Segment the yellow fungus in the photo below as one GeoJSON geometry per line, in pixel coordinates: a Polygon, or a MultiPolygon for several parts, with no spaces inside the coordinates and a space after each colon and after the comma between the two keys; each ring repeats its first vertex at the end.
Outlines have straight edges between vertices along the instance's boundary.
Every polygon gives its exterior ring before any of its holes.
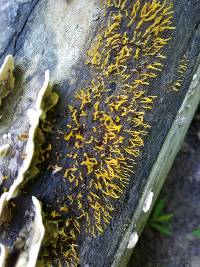
{"type": "Polygon", "coordinates": [[[55,211],[50,212],[52,213],[50,214],[52,218],[55,218],[60,216],[60,214],[54,210],[55,211]]]}
{"type": "MultiPolygon", "coordinates": [[[[66,206],[62,206],[60,210],[63,214],[69,208],[68,214],[70,218],[66,221],[65,230],[60,235],[60,240],[67,237],[66,248],[62,247],[62,252],[69,266],[78,266],[78,237],[82,232],[95,238],[99,234],[103,234],[106,228],[110,223],[117,203],[130,181],[130,175],[134,173],[134,168],[144,144],[144,136],[148,134],[149,126],[145,119],[146,113],[152,109],[156,98],[149,89],[150,83],[163,71],[165,56],[164,49],[171,40],[171,32],[174,28],[172,24],[173,14],[173,6],[170,1],[164,0],[131,1],[125,0],[106,0],[105,3],[107,16],[87,53],[86,65],[91,71],[91,80],[86,83],[85,88],[77,90],[73,104],[68,106],[68,121],[64,137],[66,145],[66,164],[64,176],[66,184],[66,188],[71,193],[66,196],[67,202],[66,206]],[[70,211],[72,209],[72,217],[70,211]]],[[[179,66],[178,74],[183,75],[187,68],[185,60],[179,66]]],[[[173,86],[173,90],[177,90],[181,85],[182,78],[179,77],[173,86]]]]}

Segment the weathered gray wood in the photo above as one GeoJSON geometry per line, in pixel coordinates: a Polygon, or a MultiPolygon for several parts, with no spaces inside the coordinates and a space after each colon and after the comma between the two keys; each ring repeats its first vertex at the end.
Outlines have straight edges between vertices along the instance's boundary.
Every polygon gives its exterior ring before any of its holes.
{"type": "MultiPolygon", "coordinates": [[[[2,63],[6,55],[10,53],[14,55],[17,66],[15,72],[16,81],[14,93],[6,98],[1,109],[3,116],[0,122],[0,135],[11,132],[11,142],[14,153],[9,161],[0,164],[3,177],[8,169],[11,174],[7,183],[8,188],[11,185],[22,162],[20,157],[25,145],[24,143],[17,140],[17,136],[29,130],[29,125],[26,113],[27,109],[33,106],[43,82],[45,69],[49,69],[51,80],[57,85],[56,90],[60,96],[60,101],[53,115],[57,120],[53,134],[48,135],[48,141],[53,147],[51,156],[44,164],[39,175],[34,179],[32,184],[28,184],[15,201],[17,207],[15,213],[17,225],[14,221],[6,225],[7,239],[1,237],[1,241],[6,244],[12,246],[17,235],[25,222],[21,218],[30,207],[32,194],[42,201],[45,212],[51,212],[59,206],[58,200],[70,192],[62,184],[63,172],[52,174],[52,169],[46,169],[49,165],[66,167],[65,155],[67,150],[65,139],[58,135],[58,131],[66,132],[67,116],[65,112],[65,106],[74,102],[74,94],[81,87],[85,87],[91,75],[84,63],[87,51],[101,26],[107,20],[104,16],[104,4],[99,0],[75,0],[69,1],[61,0],[55,1],[51,0],[25,1],[18,0],[14,2],[0,1],[0,23],[3,27],[0,33],[0,63],[2,63]],[[62,158],[57,160],[54,154],[58,151],[63,153],[62,158]]],[[[87,225],[83,224],[81,233],[78,240],[81,266],[118,266],[125,265],[132,250],[126,247],[132,247],[134,242],[129,243],[130,235],[135,232],[139,235],[146,221],[153,204],[182,141],[200,98],[200,89],[197,84],[199,80],[198,60],[200,37],[199,22],[200,2],[195,0],[173,0],[175,14],[174,12],[173,24],[176,28],[172,34],[172,39],[165,48],[166,59],[163,71],[150,84],[151,94],[159,96],[155,106],[145,117],[148,124],[152,125],[138,160],[129,184],[119,200],[115,202],[116,207],[112,220],[105,230],[103,235],[99,235],[95,238],[85,233],[84,229],[87,225]],[[178,78],[177,71],[185,54],[188,60],[188,66],[178,92],[172,91],[172,87],[178,78]],[[142,211],[147,197],[146,213],[142,211]],[[150,191],[154,193],[152,204],[151,199],[150,191]],[[190,83],[195,74],[196,78],[190,83]],[[151,204],[149,210],[147,204],[151,204]]],[[[0,138],[0,144],[4,144],[4,139],[0,138]]],[[[141,1],[143,4],[148,1],[141,1]]]]}

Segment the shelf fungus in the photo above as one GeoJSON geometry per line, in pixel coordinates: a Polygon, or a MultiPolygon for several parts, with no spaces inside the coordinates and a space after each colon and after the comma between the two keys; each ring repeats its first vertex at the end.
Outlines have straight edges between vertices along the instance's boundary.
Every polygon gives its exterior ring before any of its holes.
{"type": "MultiPolygon", "coordinates": [[[[32,197],[32,208],[29,212],[29,218],[23,226],[19,233],[14,245],[15,249],[18,249],[19,253],[17,258],[15,258],[15,267],[35,267],[37,259],[45,231],[44,226],[42,220],[41,205],[39,201],[34,197],[32,197]]],[[[0,254],[0,267],[9,266],[9,262],[12,257],[12,251],[5,245],[0,244],[1,251],[0,254]]]]}
{"type": "Polygon", "coordinates": [[[7,201],[8,201],[17,195],[20,187],[22,183],[26,182],[32,175],[37,173],[37,165],[40,161],[39,159],[41,155],[41,146],[44,142],[44,135],[42,131],[39,126],[40,121],[44,121],[46,119],[46,115],[47,111],[57,104],[58,99],[58,95],[54,92],[52,92],[52,88],[49,82],[49,71],[46,71],[45,76],[45,81],[43,86],[38,95],[38,97],[36,102],[35,109],[31,109],[27,111],[28,119],[29,117],[30,127],[26,149],[25,154],[26,156],[20,169],[19,169],[17,178],[15,179],[8,192],[3,193],[0,199],[0,215],[1,215],[3,208],[7,201]]]}
{"type": "Polygon", "coordinates": [[[5,267],[6,265],[6,261],[8,253],[8,251],[6,247],[4,245],[0,244],[0,265],[1,267],[5,267]]]}
{"type": "Polygon", "coordinates": [[[34,197],[32,197],[32,200],[35,214],[33,219],[29,224],[24,227],[26,229],[22,229],[18,237],[18,240],[23,238],[27,239],[26,240],[24,251],[20,253],[15,266],[18,267],[32,267],[36,266],[37,259],[41,245],[42,239],[43,241],[45,231],[44,226],[42,220],[41,209],[41,205],[39,201],[34,197]]]}
{"type": "Polygon", "coordinates": [[[3,64],[0,69],[0,107],[2,103],[2,99],[3,99],[8,96],[9,93],[13,90],[14,86],[14,77],[13,73],[14,69],[14,59],[12,55],[8,55],[5,59],[5,60],[3,64]]]}
{"type": "MultiPolygon", "coordinates": [[[[25,156],[22,165],[18,171],[18,175],[7,192],[3,193],[0,198],[0,215],[1,235],[5,235],[4,230],[5,223],[9,223],[14,220],[12,212],[16,205],[13,201],[15,199],[23,185],[28,182],[31,178],[35,176],[38,171],[37,166],[42,160],[43,153],[42,146],[44,142],[44,127],[42,127],[46,119],[46,113],[56,105],[58,101],[58,94],[52,91],[52,87],[49,81],[49,71],[46,71],[44,84],[38,95],[34,109],[28,109],[27,114],[29,119],[30,125],[26,147],[25,156]]],[[[28,266],[35,266],[41,244],[44,234],[44,227],[42,221],[40,202],[34,197],[32,199],[32,209],[24,212],[28,213],[27,220],[18,234],[12,248],[5,248],[5,244],[0,246],[2,251],[0,261],[4,262],[5,255],[4,250],[8,252],[7,258],[12,257],[12,249],[15,249],[19,251],[15,267],[28,266]]]]}
{"type": "Polygon", "coordinates": [[[7,154],[9,150],[10,146],[10,144],[5,144],[1,146],[0,147],[0,158],[4,158],[7,154]]]}

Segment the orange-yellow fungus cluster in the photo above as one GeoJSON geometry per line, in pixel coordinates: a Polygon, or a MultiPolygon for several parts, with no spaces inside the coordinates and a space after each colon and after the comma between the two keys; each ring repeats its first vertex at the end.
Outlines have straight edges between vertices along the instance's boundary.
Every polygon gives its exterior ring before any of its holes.
{"type": "Polygon", "coordinates": [[[180,64],[178,68],[177,74],[177,78],[173,85],[172,85],[171,89],[174,91],[179,91],[182,85],[184,79],[185,73],[188,67],[188,60],[186,56],[184,55],[182,59],[180,60],[180,64]]]}
{"type": "MultiPolygon", "coordinates": [[[[152,109],[156,96],[151,95],[150,84],[153,78],[156,78],[163,69],[165,57],[164,49],[171,39],[173,12],[173,7],[171,2],[167,0],[150,0],[146,1],[138,0],[133,1],[127,0],[106,0],[106,22],[98,33],[87,54],[86,66],[91,70],[91,81],[82,89],[78,90],[72,103],[68,108],[68,116],[65,137],[67,151],[64,178],[70,194],[66,195],[67,210],[70,218],[67,219],[59,235],[59,248],[70,266],[76,266],[78,262],[78,240],[80,233],[94,237],[98,234],[102,234],[110,223],[119,199],[126,187],[134,170],[134,166],[144,144],[144,136],[148,134],[149,125],[145,121],[145,113],[152,109]]],[[[51,216],[60,218],[64,209],[53,213],[51,216]]]]}

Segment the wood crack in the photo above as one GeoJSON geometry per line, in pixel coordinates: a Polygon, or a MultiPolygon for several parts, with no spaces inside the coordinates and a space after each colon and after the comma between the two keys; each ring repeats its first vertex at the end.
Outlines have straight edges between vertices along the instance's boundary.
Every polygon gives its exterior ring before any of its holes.
{"type": "Polygon", "coordinates": [[[17,52],[20,48],[20,46],[17,50],[17,43],[19,38],[23,32],[26,26],[29,19],[35,8],[40,0],[36,0],[32,7],[31,8],[20,30],[15,32],[15,33],[12,37],[10,41],[6,47],[3,53],[0,54],[0,60],[2,60],[2,59],[5,55],[9,53],[9,50],[13,43],[13,49],[12,53],[14,57],[15,56],[17,52]]]}

